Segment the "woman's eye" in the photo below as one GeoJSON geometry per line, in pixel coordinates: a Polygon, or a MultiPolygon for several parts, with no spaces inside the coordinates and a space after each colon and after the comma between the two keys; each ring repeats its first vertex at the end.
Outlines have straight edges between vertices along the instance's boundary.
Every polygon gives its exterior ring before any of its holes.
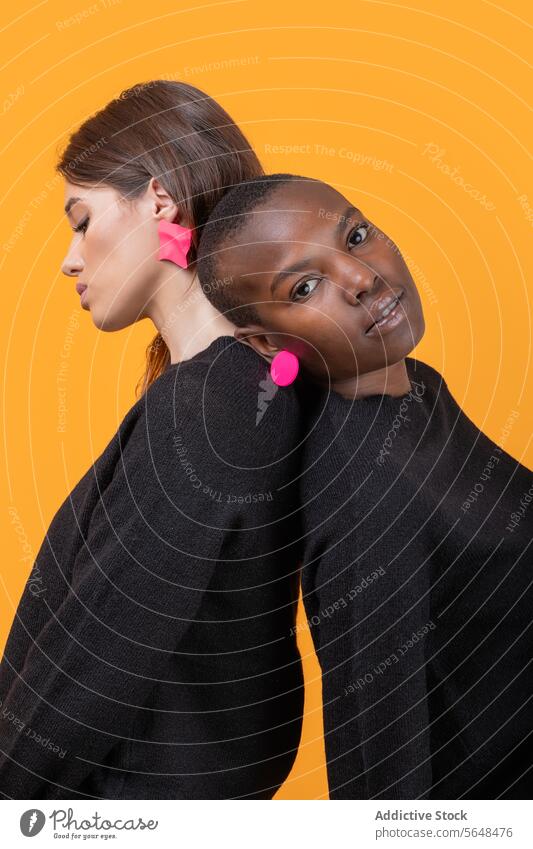
{"type": "Polygon", "coordinates": [[[292,299],[296,300],[307,297],[316,287],[319,283],[321,279],[309,279],[297,285],[294,290],[292,295],[292,299]],[[300,298],[296,297],[298,295],[302,296],[300,298]]]}
{"type": "Polygon", "coordinates": [[[359,245],[367,238],[369,225],[370,224],[361,224],[354,228],[349,235],[348,242],[350,246],[359,245]]]}
{"type": "Polygon", "coordinates": [[[73,227],[74,232],[80,232],[85,233],[87,229],[89,221],[89,217],[86,217],[83,221],[74,228],[73,227]]]}

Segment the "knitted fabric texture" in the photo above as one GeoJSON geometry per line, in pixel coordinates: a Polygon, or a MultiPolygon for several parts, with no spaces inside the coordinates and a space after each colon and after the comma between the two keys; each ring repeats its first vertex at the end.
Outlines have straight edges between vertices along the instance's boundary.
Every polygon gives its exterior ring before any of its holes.
{"type": "Polygon", "coordinates": [[[300,411],[296,394],[290,389],[274,393],[257,415],[269,366],[249,348],[224,335],[191,359],[170,366],[126,415],[112,440],[64,501],[51,522],[18,606],[0,667],[0,790],[6,798],[271,798],[289,773],[300,739],[303,698],[301,665],[293,629],[298,587],[296,540],[299,535],[296,495],[300,411]]]}
{"type": "Polygon", "coordinates": [[[302,579],[304,604],[323,673],[324,726],[330,797],[371,799],[468,798],[530,798],[533,785],[533,625],[533,531],[533,473],[485,436],[458,406],[440,373],[411,357],[405,359],[412,389],[402,396],[374,395],[353,402],[335,393],[313,396],[301,487],[306,540],[302,579]]]}

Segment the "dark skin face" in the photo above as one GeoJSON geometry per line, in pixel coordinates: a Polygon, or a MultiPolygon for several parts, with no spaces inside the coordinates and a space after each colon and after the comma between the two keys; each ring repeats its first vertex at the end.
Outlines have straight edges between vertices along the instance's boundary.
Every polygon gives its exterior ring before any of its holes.
{"type": "Polygon", "coordinates": [[[299,358],[300,368],[308,378],[349,398],[358,398],[373,394],[402,395],[411,389],[404,359],[421,340],[425,327],[420,298],[412,277],[396,245],[338,192],[324,183],[295,181],[282,184],[250,215],[246,224],[223,250],[219,272],[231,277],[243,303],[254,304],[261,322],[237,328],[234,337],[249,344],[263,357],[270,361],[280,349],[290,350],[299,358]],[[388,303],[390,312],[382,318],[388,303]]]}

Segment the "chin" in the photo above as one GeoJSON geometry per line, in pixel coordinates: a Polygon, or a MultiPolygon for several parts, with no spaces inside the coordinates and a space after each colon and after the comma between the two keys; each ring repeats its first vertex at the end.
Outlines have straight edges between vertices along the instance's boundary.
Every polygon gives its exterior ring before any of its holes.
{"type": "Polygon", "coordinates": [[[410,355],[417,346],[425,333],[425,320],[421,307],[417,312],[415,318],[411,318],[404,326],[403,331],[398,339],[394,343],[394,356],[395,362],[410,355]]]}
{"type": "Polygon", "coordinates": [[[98,330],[105,332],[112,332],[121,329],[127,325],[122,324],[117,322],[113,317],[108,315],[104,317],[100,316],[97,314],[91,313],[92,317],[93,323],[98,330]]]}
{"type": "Polygon", "coordinates": [[[91,311],[91,315],[93,323],[98,329],[104,332],[113,332],[124,329],[134,323],[135,319],[119,314],[114,313],[110,311],[103,313],[100,311],[93,309],[91,311]]]}
{"type": "Polygon", "coordinates": [[[378,356],[381,364],[374,366],[377,368],[389,367],[411,355],[413,351],[417,346],[424,333],[423,323],[416,328],[410,327],[406,327],[404,332],[393,340],[389,337],[386,344],[378,356]]]}
{"type": "Polygon", "coordinates": [[[418,319],[416,328],[412,332],[409,343],[410,345],[410,349],[409,353],[418,345],[424,335],[425,331],[425,319],[421,310],[418,319]]]}
{"type": "Polygon", "coordinates": [[[417,345],[421,340],[424,335],[425,331],[425,320],[423,315],[421,315],[420,329],[419,330],[418,337],[416,341],[417,345]]]}

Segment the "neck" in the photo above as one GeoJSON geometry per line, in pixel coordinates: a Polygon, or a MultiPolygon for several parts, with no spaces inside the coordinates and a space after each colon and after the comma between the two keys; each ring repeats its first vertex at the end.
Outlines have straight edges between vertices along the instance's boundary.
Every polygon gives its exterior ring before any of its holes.
{"type": "Polygon", "coordinates": [[[330,388],[347,399],[359,399],[371,395],[380,395],[401,396],[408,393],[412,389],[404,359],[382,369],[370,372],[342,381],[333,381],[330,388]]]}
{"type": "Polygon", "coordinates": [[[234,336],[235,326],[210,303],[201,287],[197,275],[190,269],[172,269],[170,274],[160,285],[155,295],[151,298],[145,313],[153,322],[169,349],[171,363],[176,363],[191,358],[206,348],[217,338],[224,335],[234,336]]]}

